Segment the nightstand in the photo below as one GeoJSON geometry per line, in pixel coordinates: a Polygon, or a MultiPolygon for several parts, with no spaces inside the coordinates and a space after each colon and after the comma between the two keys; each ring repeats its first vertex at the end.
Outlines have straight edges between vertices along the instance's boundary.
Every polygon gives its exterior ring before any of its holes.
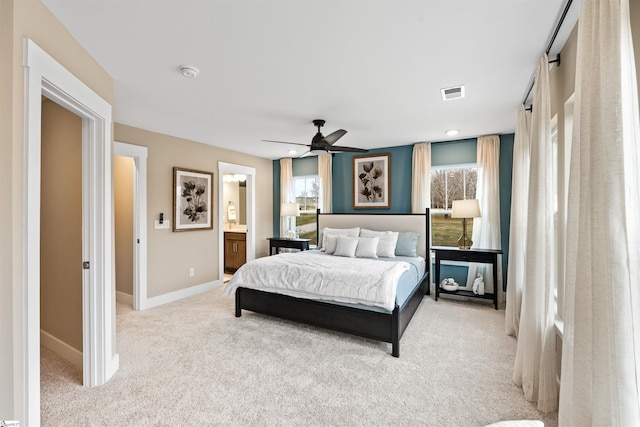
{"type": "Polygon", "coordinates": [[[268,237],[270,249],[270,255],[274,255],[278,253],[280,248],[284,248],[295,249],[302,251],[309,249],[309,245],[310,239],[306,239],[298,238],[290,239],[282,237],[273,237],[269,238],[268,237]]]}
{"type": "Polygon", "coordinates": [[[437,301],[440,294],[451,294],[468,297],[487,299],[491,299],[494,304],[494,308],[498,310],[497,267],[497,256],[503,253],[502,250],[482,249],[473,249],[465,250],[453,247],[445,247],[433,246],[431,250],[434,250],[436,255],[435,266],[435,300],[437,301]],[[493,264],[493,272],[494,292],[480,295],[467,290],[447,291],[439,287],[440,281],[440,266],[442,260],[458,261],[493,264]]]}

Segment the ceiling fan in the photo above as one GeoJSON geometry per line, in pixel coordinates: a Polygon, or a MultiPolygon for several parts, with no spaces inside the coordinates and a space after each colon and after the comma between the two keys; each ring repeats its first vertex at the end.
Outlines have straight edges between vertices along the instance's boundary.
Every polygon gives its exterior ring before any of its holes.
{"type": "Polygon", "coordinates": [[[309,147],[310,150],[300,156],[304,157],[311,154],[320,154],[334,152],[356,152],[363,153],[369,151],[364,149],[358,148],[339,146],[332,145],[348,131],[341,129],[333,132],[325,137],[320,131],[320,128],[325,124],[325,120],[317,119],[312,122],[319,129],[310,144],[305,144],[289,142],[268,140],[261,140],[265,142],[281,143],[285,144],[298,145],[309,147]]]}

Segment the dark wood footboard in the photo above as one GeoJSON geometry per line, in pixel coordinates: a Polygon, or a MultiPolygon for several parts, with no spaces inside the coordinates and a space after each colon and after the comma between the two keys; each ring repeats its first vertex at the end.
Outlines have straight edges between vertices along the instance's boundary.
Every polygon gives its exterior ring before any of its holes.
{"type": "Polygon", "coordinates": [[[297,298],[285,295],[239,287],[236,291],[235,301],[236,305],[235,316],[240,318],[242,309],[304,323],[337,331],[385,342],[392,343],[392,353],[393,357],[399,357],[400,339],[429,287],[429,275],[427,271],[421,282],[402,309],[396,306],[392,313],[380,312],[334,304],[327,302],[297,298]]]}

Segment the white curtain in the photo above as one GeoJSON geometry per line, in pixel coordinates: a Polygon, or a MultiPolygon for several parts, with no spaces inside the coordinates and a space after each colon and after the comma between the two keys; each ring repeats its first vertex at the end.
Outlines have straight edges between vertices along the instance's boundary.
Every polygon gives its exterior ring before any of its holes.
{"type": "MultiPolygon", "coordinates": [[[[488,249],[501,249],[500,212],[499,161],[500,141],[497,135],[479,137],[477,141],[477,176],[476,197],[479,203],[481,217],[473,219],[473,231],[472,235],[473,247],[488,249]]],[[[469,265],[467,287],[471,287],[476,276],[480,273],[484,280],[486,292],[493,292],[494,280],[491,264],[484,264],[473,263],[469,265]]],[[[501,292],[502,287],[501,262],[501,257],[499,257],[498,267],[497,292],[501,292]]]]}
{"type": "Polygon", "coordinates": [[[575,106],[568,202],[567,257],[559,419],[560,426],[640,426],[640,138],[636,72],[629,22],[629,0],[584,0],[578,32],[575,106]]]}
{"type": "MultiPolygon", "coordinates": [[[[295,202],[295,194],[292,167],[292,158],[284,158],[280,160],[280,167],[281,171],[280,176],[280,202],[283,203],[295,202]]],[[[291,218],[281,216],[280,223],[280,236],[285,236],[290,224],[291,218]]],[[[280,207],[278,207],[279,212],[280,207]]]]}
{"type": "Polygon", "coordinates": [[[332,213],[332,155],[329,153],[318,155],[318,173],[320,177],[322,194],[321,197],[322,202],[321,211],[323,213],[332,213]]]}
{"type": "Polygon", "coordinates": [[[431,187],[431,143],[420,143],[414,145],[413,149],[412,166],[412,213],[424,213],[426,208],[430,207],[431,187]]]}
{"type": "Polygon", "coordinates": [[[512,175],[512,190],[510,224],[509,247],[505,320],[505,330],[508,335],[517,336],[520,320],[522,293],[522,288],[524,280],[524,270],[526,251],[525,238],[527,219],[527,210],[530,138],[530,114],[522,104],[518,112],[514,143],[512,175]]]}
{"type": "Polygon", "coordinates": [[[553,214],[552,159],[548,57],[545,53],[539,61],[535,77],[532,118],[531,125],[529,184],[527,210],[525,274],[523,285],[521,314],[513,379],[516,384],[522,387],[526,399],[537,403],[538,409],[544,412],[557,410],[558,394],[556,378],[554,316],[554,263],[553,214]]]}

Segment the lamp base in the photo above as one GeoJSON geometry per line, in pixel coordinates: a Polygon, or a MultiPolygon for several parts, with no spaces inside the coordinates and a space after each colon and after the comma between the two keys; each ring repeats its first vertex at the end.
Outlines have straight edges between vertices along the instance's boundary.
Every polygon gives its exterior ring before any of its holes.
{"type": "Polygon", "coordinates": [[[459,249],[465,250],[469,250],[473,244],[471,238],[467,236],[466,225],[467,218],[463,218],[462,221],[463,232],[457,242],[458,242],[459,249]]]}
{"type": "Polygon", "coordinates": [[[287,239],[295,239],[296,237],[295,231],[292,229],[288,229],[285,236],[287,239]]]}

